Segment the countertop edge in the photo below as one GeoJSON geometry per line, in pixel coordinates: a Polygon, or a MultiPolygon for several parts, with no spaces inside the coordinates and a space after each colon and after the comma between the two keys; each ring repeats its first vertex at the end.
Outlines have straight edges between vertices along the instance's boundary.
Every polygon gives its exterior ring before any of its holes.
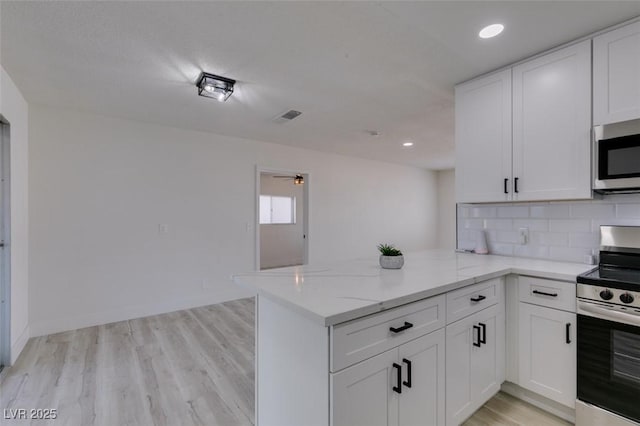
{"type": "MultiPolygon", "coordinates": [[[[576,282],[576,274],[560,272],[555,272],[529,268],[521,266],[508,266],[503,268],[480,274],[472,274],[457,281],[444,284],[434,288],[430,288],[407,295],[364,306],[327,316],[311,311],[293,302],[262,289],[257,289],[257,294],[293,311],[321,326],[329,327],[343,323],[428,298],[436,296],[464,287],[495,278],[504,277],[512,274],[529,276],[572,283],[576,282]]],[[[249,284],[243,282],[242,275],[236,275],[232,277],[235,283],[247,287],[253,287],[249,284]]],[[[589,265],[585,265],[586,271],[589,265]]]]}

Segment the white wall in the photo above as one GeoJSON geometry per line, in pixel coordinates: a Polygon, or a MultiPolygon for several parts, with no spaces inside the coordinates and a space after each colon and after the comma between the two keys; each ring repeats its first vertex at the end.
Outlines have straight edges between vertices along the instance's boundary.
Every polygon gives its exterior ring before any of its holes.
{"type": "Polygon", "coordinates": [[[455,190],[455,169],[441,170],[437,172],[437,243],[439,248],[455,249],[456,245],[456,213],[455,190]]]}
{"type": "Polygon", "coordinates": [[[28,297],[29,293],[28,282],[28,257],[29,253],[28,236],[28,108],[25,100],[5,70],[0,65],[0,114],[10,123],[10,191],[11,239],[9,243],[11,256],[11,276],[10,299],[11,325],[10,329],[11,363],[15,361],[29,338],[28,320],[28,297]]]}
{"type": "Polygon", "coordinates": [[[255,165],[280,170],[300,169],[311,174],[309,249],[310,263],[377,255],[376,246],[381,241],[394,242],[405,251],[436,247],[436,173],[419,169],[186,130],[177,129],[40,106],[30,106],[30,325],[35,335],[223,301],[249,294],[229,281],[230,274],[255,268],[255,165]],[[168,234],[158,233],[158,224],[168,224],[168,234]]]}
{"type": "Polygon", "coordinates": [[[303,228],[304,218],[304,193],[305,185],[294,185],[293,181],[280,178],[274,178],[272,174],[261,173],[261,195],[274,195],[296,197],[296,224],[260,224],[260,261],[261,269],[304,264],[304,232],[303,228]]]}

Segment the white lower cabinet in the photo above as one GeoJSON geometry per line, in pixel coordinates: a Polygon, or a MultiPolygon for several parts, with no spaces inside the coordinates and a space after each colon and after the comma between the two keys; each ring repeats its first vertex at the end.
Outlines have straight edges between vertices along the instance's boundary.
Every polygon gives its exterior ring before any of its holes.
{"type": "Polygon", "coordinates": [[[519,385],[571,408],[575,408],[576,390],[576,314],[521,302],[519,308],[519,385]]]}
{"type": "Polygon", "coordinates": [[[446,425],[458,425],[464,421],[494,395],[498,392],[504,379],[505,365],[504,357],[505,349],[504,303],[499,303],[451,324],[446,327],[446,352],[447,356],[446,371],[446,425]]]}
{"type": "Polygon", "coordinates": [[[331,387],[331,426],[382,426],[445,425],[445,420],[445,334],[443,328],[330,375],[331,387]]]}

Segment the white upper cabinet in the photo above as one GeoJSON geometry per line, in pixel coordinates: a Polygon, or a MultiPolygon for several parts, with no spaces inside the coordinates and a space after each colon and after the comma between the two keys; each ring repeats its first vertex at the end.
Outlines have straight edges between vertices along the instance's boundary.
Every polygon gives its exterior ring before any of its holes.
{"type": "Polygon", "coordinates": [[[640,21],[603,34],[594,38],[593,43],[593,101],[594,125],[600,125],[640,118],[640,21]]]}
{"type": "Polygon", "coordinates": [[[511,107],[511,70],[509,69],[457,86],[455,90],[456,132],[456,198],[458,202],[478,202],[507,201],[511,199],[511,107]]]}
{"type": "Polygon", "coordinates": [[[518,65],[513,68],[513,161],[514,201],[591,198],[591,193],[591,55],[591,41],[587,40],[518,65]]]}

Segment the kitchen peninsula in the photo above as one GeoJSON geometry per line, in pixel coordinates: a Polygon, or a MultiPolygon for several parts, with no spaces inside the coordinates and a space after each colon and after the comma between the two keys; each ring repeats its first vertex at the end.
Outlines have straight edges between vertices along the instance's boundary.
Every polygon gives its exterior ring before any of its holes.
{"type": "MultiPolygon", "coordinates": [[[[385,425],[420,424],[457,424],[463,421],[500,389],[505,378],[518,383],[517,344],[510,335],[517,336],[517,320],[505,322],[505,317],[517,316],[517,304],[531,297],[541,297],[540,305],[575,311],[575,276],[592,268],[588,265],[496,256],[484,256],[439,250],[404,254],[407,262],[402,270],[382,270],[374,258],[324,266],[312,265],[236,275],[234,282],[257,290],[256,317],[256,420],[258,425],[385,425]]],[[[572,396],[559,391],[558,395],[544,395],[566,406],[565,418],[570,417],[572,396]]],[[[572,350],[575,364],[575,347],[567,346],[569,361],[572,350]]]]}

